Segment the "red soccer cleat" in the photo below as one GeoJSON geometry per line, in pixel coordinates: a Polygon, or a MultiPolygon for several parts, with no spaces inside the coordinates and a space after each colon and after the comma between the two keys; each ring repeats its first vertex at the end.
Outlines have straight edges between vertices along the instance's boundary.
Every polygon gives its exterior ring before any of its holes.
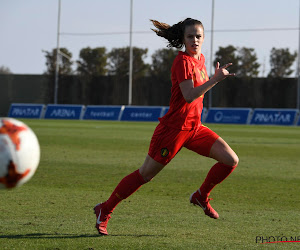
{"type": "Polygon", "coordinates": [[[190,199],[190,203],[200,206],[204,211],[205,214],[210,217],[216,219],[220,218],[219,217],[218,213],[213,209],[209,203],[210,199],[211,201],[212,199],[205,198],[201,196],[201,194],[199,190],[197,190],[197,191],[191,194],[190,199]]]}
{"type": "Polygon", "coordinates": [[[107,224],[109,219],[111,218],[110,213],[106,213],[106,211],[104,211],[104,203],[98,203],[94,208],[94,212],[96,215],[97,220],[96,222],[96,226],[95,226],[99,233],[99,234],[104,235],[108,235],[107,228],[107,224]]]}

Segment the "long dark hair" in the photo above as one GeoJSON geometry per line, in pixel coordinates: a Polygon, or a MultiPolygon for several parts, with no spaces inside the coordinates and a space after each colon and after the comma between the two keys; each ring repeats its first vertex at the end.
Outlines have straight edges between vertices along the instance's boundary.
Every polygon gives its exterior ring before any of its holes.
{"type": "Polygon", "coordinates": [[[186,26],[195,25],[201,25],[204,31],[204,28],[203,23],[195,19],[189,18],[187,18],[183,21],[181,21],[171,26],[165,23],[159,22],[155,20],[150,20],[157,29],[152,29],[157,35],[162,37],[168,40],[169,44],[168,43],[167,47],[174,47],[180,49],[184,46],[183,40],[186,26]]]}

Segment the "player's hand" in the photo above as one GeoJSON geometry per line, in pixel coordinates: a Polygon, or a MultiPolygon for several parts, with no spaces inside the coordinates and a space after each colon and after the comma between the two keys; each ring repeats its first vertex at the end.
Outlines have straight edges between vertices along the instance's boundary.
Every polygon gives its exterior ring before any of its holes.
{"type": "Polygon", "coordinates": [[[235,73],[230,73],[227,69],[228,67],[232,65],[232,63],[225,64],[224,66],[220,67],[220,63],[218,61],[216,65],[214,77],[217,82],[218,82],[226,78],[231,76],[235,76],[235,73]]]}

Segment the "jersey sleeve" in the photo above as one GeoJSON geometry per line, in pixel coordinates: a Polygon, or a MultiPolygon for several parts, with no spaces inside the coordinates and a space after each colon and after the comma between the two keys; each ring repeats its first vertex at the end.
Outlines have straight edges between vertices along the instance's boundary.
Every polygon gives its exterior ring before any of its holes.
{"type": "Polygon", "coordinates": [[[191,64],[188,60],[182,59],[184,60],[180,60],[173,66],[175,66],[173,69],[174,73],[174,77],[175,75],[177,81],[179,84],[185,80],[192,79],[193,79],[193,68],[191,64]]]}

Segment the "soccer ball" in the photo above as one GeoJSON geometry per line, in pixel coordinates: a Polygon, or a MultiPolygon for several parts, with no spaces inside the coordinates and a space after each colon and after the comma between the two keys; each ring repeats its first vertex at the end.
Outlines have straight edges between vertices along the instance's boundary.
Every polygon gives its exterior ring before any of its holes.
{"type": "Polygon", "coordinates": [[[27,125],[20,121],[15,119],[9,118],[0,118],[0,189],[8,189],[16,187],[21,185],[28,181],[34,174],[38,166],[40,159],[40,148],[38,140],[34,133],[27,125]]]}

